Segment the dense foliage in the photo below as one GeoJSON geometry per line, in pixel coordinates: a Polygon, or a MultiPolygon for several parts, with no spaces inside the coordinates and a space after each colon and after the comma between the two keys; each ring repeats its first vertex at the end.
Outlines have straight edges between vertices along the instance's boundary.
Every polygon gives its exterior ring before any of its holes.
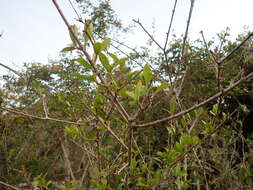
{"type": "MultiPolygon", "coordinates": [[[[253,102],[251,80],[242,80],[251,73],[252,54],[251,50],[252,39],[248,38],[247,42],[242,41],[250,34],[246,32],[234,41],[228,40],[229,30],[222,31],[214,42],[203,39],[186,43],[185,52],[182,56],[182,47],[183,39],[174,36],[164,52],[157,51],[155,58],[151,47],[145,47],[141,53],[134,52],[128,56],[119,51],[120,46],[114,49],[112,40],[108,37],[114,27],[121,29],[121,25],[110,6],[109,1],[99,1],[97,6],[88,1],[77,1],[82,8],[90,7],[86,13],[92,20],[84,23],[84,32],[73,25],[69,26],[72,45],[63,49],[60,58],[45,65],[37,63],[25,64],[23,71],[3,76],[3,86],[0,93],[2,99],[0,117],[0,182],[16,186],[26,184],[25,188],[36,189],[85,190],[92,189],[96,190],[133,189],[139,190],[192,189],[253,189],[252,128],[253,112],[252,108],[253,102]],[[243,81],[235,88],[228,91],[225,90],[239,80],[243,81]],[[209,101],[205,101],[218,92],[222,94],[209,101]],[[204,101],[207,102],[188,111],[184,111],[204,101]],[[240,47],[233,51],[241,43],[240,47]],[[225,57],[231,52],[231,56],[225,57]]],[[[0,189],[12,188],[0,183],[0,189]]]]}

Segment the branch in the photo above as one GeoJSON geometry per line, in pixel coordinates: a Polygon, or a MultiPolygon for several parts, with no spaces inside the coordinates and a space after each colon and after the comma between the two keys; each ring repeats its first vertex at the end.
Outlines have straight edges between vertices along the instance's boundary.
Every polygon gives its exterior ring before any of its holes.
{"type": "Polygon", "coordinates": [[[126,148],[127,151],[128,149],[128,148],[124,143],[114,132],[111,128],[110,126],[106,125],[105,121],[104,123],[102,119],[98,118],[99,120],[102,124],[102,126],[103,124],[105,128],[106,126],[106,128],[110,134],[114,137],[115,137],[116,140],[125,148],[126,148]]]}
{"type": "Polygon", "coordinates": [[[127,160],[128,164],[128,168],[125,180],[125,188],[123,189],[128,190],[129,190],[128,182],[131,175],[131,170],[130,170],[132,159],[132,144],[133,132],[133,128],[131,124],[128,128],[128,153],[127,152],[128,156],[127,160]]]}
{"type": "Polygon", "coordinates": [[[161,50],[165,50],[163,48],[154,38],[146,29],[141,23],[139,20],[134,20],[133,18],[133,21],[139,25],[143,30],[150,38],[161,50]]]}
{"type": "Polygon", "coordinates": [[[182,58],[184,55],[184,51],[186,43],[186,41],[188,34],[189,27],[191,18],[194,5],[194,1],[196,0],[191,0],[191,5],[188,18],[187,23],[186,29],[183,41],[182,50],[182,58]]]}
{"type": "Polygon", "coordinates": [[[228,58],[229,60],[231,56],[242,46],[253,36],[253,32],[251,33],[239,44],[232,50],[229,54],[218,61],[218,64],[220,64],[227,60],[228,58]]]}
{"type": "Polygon", "coordinates": [[[62,143],[62,139],[60,140],[61,144],[61,147],[63,151],[64,156],[67,164],[67,168],[72,180],[75,180],[75,176],[74,176],[70,161],[68,157],[68,154],[63,142],[62,143]]]}
{"type": "Polygon", "coordinates": [[[174,5],[172,12],[171,18],[168,30],[166,36],[165,44],[163,49],[166,50],[167,44],[168,44],[168,40],[170,32],[172,25],[172,24],[174,17],[175,9],[176,11],[177,0],[175,0],[174,5]]]}
{"type": "Polygon", "coordinates": [[[0,67],[1,66],[11,71],[20,77],[22,77],[20,73],[11,68],[7,66],[2,63],[0,63],[0,67]]]}
{"type": "Polygon", "coordinates": [[[242,78],[228,87],[222,90],[216,94],[198,104],[187,109],[176,114],[160,119],[155,121],[149,122],[143,124],[139,124],[133,126],[135,127],[145,127],[150,126],[161,123],[162,122],[171,120],[182,116],[192,111],[201,107],[218,98],[224,95],[238,86],[242,83],[253,78],[253,73],[250,74],[242,78]]]}
{"type": "Polygon", "coordinates": [[[21,189],[11,185],[3,182],[1,181],[0,180],[0,184],[7,187],[8,188],[10,188],[16,190],[21,190],[21,189]]]}
{"type": "Polygon", "coordinates": [[[110,94],[112,98],[111,100],[113,104],[115,104],[116,107],[118,111],[125,121],[128,123],[130,117],[127,112],[117,98],[113,101],[114,94],[110,89],[107,84],[107,83],[98,71],[96,67],[95,62],[93,62],[90,56],[81,42],[75,34],[72,29],[65,16],[61,10],[59,6],[56,1],[57,0],[52,0],[52,1],[61,17],[68,29],[71,34],[76,42],[77,42],[78,48],[79,49],[81,50],[87,59],[91,66],[93,70],[93,71],[98,77],[102,83],[106,88],[110,94]]]}
{"type": "Polygon", "coordinates": [[[1,106],[0,105],[0,109],[4,110],[8,112],[14,113],[20,115],[21,115],[35,119],[47,121],[50,121],[64,123],[68,124],[81,125],[85,125],[89,124],[90,121],[82,122],[76,122],[64,120],[54,118],[46,117],[42,117],[25,113],[21,111],[10,108],[5,107],[1,106]]]}

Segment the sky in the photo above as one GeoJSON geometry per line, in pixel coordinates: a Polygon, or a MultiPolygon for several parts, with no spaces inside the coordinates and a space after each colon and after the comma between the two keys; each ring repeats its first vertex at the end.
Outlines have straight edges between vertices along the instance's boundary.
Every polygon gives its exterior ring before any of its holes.
{"type": "MultiPolygon", "coordinates": [[[[4,33],[0,39],[0,62],[7,65],[16,70],[22,69],[23,62],[40,62],[46,64],[48,60],[57,58],[61,49],[70,43],[68,32],[66,27],[57,12],[51,0],[0,0],[0,33],[4,33]]],[[[253,22],[252,24],[253,13],[252,9],[253,5],[253,0],[195,0],[194,8],[189,33],[189,37],[192,39],[200,37],[199,30],[203,30],[207,39],[209,39],[228,26],[231,30],[234,38],[244,31],[244,26],[248,26],[251,31],[253,30],[253,22]]],[[[165,35],[168,27],[174,0],[111,0],[112,7],[125,25],[132,24],[132,19],[139,19],[142,24],[152,33],[154,32],[155,37],[160,44],[164,43],[165,35]]],[[[179,35],[183,34],[185,29],[190,4],[190,0],[179,0],[175,14],[175,19],[172,27],[174,32],[179,35]]],[[[148,37],[138,26],[124,41],[133,47],[144,45],[148,37]]],[[[70,22],[74,24],[76,16],[68,1],[69,0],[57,0],[60,6],[70,22]]],[[[0,67],[0,74],[5,73],[5,69],[0,67]]]]}

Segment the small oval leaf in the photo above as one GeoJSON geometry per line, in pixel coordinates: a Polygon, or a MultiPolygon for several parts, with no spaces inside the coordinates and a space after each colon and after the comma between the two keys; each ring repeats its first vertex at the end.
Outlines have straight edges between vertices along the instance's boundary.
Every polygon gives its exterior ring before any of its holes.
{"type": "Polygon", "coordinates": [[[109,61],[107,57],[105,57],[107,56],[102,53],[99,53],[99,58],[101,62],[105,69],[109,72],[111,72],[113,68],[109,63],[109,61]]]}

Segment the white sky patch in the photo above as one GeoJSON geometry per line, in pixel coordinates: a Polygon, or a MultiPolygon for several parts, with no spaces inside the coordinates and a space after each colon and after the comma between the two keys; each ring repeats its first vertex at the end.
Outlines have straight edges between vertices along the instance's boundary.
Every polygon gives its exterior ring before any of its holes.
{"type": "MultiPolygon", "coordinates": [[[[22,66],[23,62],[30,62],[34,61],[47,63],[49,58],[57,58],[60,50],[70,42],[67,29],[55,8],[51,0],[26,0],[22,1],[18,0],[0,0],[0,31],[5,32],[0,40],[0,62],[1,62],[15,69],[22,66]]],[[[231,28],[231,33],[235,37],[244,31],[243,26],[248,26],[252,31],[253,5],[253,0],[196,0],[192,17],[189,33],[189,37],[195,39],[200,37],[199,31],[203,30],[208,40],[222,30],[224,30],[227,26],[231,28]]],[[[173,6],[175,0],[111,0],[112,6],[118,15],[124,23],[128,24],[132,23],[132,19],[140,19],[141,23],[153,34],[152,22],[155,22],[155,37],[159,43],[163,44],[168,27],[173,6]]],[[[173,27],[174,32],[179,36],[184,33],[190,5],[190,0],[178,0],[173,27]]],[[[148,38],[144,32],[138,26],[134,34],[130,34],[126,39],[126,43],[134,47],[140,45],[144,45],[148,38]]],[[[73,10],[67,0],[58,1],[71,24],[76,16],[73,10]]],[[[3,68],[0,68],[0,72],[3,71],[3,68]]]]}

